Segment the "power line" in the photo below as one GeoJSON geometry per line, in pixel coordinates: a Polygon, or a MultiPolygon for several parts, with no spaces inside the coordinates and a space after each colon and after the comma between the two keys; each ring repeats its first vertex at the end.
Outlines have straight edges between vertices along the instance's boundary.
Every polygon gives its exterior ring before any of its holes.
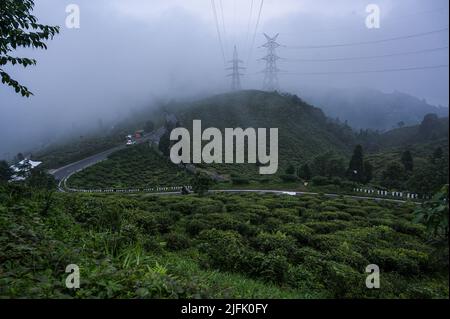
{"type": "Polygon", "coordinates": [[[406,68],[399,68],[389,69],[375,70],[353,71],[349,71],[327,72],[305,72],[301,73],[291,72],[284,72],[280,74],[295,75],[299,75],[303,76],[310,75],[334,75],[357,74],[361,74],[380,73],[401,72],[406,71],[427,70],[432,69],[436,69],[447,68],[450,66],[446,65],[437,65],[433,66],[414,67],[406,68]]]}
{"type": "Polygon", "coordinates": [[[315,49],[328,48],[345,47],[363,45],[376,44],[395,41],[400,40],[415,38],[422,37],[430,35],[444,32],[449,30],[449,28],[442,28],[444,29],[435,30],[427,32],[410,35],[384,39],[380,40],[360,42],[349,43],[339,44],[327,45],[305,46],[290,46],[287,48],[296,49],[315,49]]]}
{"type": "MultiPolygon", "coordinates": [[[[219,5],[221,13],[222,26],[223,30],[223,35],[224,39],[225,47],[228,48],[227,40],[228,38],[226,26],[225,22],[225,18],[223,6],[223,1],[221,0],[219,0],[219,5]]],[[[229,51],[225,50],[225,54],[226,53],[229,51]]]]}
{"type": "Polygon", "coordinates": [[[383,55],[355,57],[343,58],[318,59],[291,59],[283,58],[282,60],[286,61],[297,62],[330,62],[345,61],[362,60],[366,60],[382,58],[413,55],[418,54],[436,52],[445,50],[450,48],[447,45],[446,47],[442,47],[430,49],[426,49],[417,51],[406,52],[390,54],[383,55]]]}
{"type": "Polygon", "coordinates": [[[215,20],[218,37],[223,58],[224,63],[226,66],[226,59],[225,55],[224,48],[220,31],[220,28],[218,20],[217,12],[215,2],[214,0],[211,0],[213,12],[215,20]]]}
{"type": "Polygon", "coordinates": [[[252,56],[253,50],[253,48],[255,44],[257,32],[259,25],[262,12],[262,11],[264,4],[264,0],[261,0],[261,3],[257,20],[253,37],[252,44],[250,48],[248,59],[247,65],[249,63],[252,56]]]}
{"type": "Polygon", "coordinates": [[[247,28],[246,39],[246,48],[248,43],[250,34],[251,22],[253,15],[254,0],[251,0],[250,14],[249,16],[247,28]]]}
{"type": "MultiPolygon", "coordinates": [[[[445,9],[447,8],[444,7],[439,7],[441,8],[432,9],[424,11],[417,12],[405,14],[406,15],[399,15],[390,17],[387,21],[382,21],[383,25],[388,24],[392,24],[393,22],[397,22],[400,19],[409,18],[415,16],[425,15],[432,14],[437,14],[435,13],[443,14],[445,9]]],[[[312,33],[315,33],[328,32],[340,30],[356,30],[355,26],[345,26],[341,27],[337,26],[332,28],[314,29],[307,29],[302,32],[312,33]]],[[[298,37],[298,35],[291,34],[287,34],[283,33],[283,36],[293,37],[292,36],[298,37]]]]}

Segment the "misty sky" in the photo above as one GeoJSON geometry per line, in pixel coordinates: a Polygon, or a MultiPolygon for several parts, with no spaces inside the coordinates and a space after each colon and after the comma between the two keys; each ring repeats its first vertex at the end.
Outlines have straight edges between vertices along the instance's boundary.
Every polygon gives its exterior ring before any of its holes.
{"type": "MultiPolygon", "coordinates": [[[[5,68],[11,75],[29,88],[36,95],[28,100],[16,95],[10,87],[0,86],[0,158],[40,145],[44,137],[64,135],[75,130],[95,126],[99,118],[106,120],[117,120],[129,114],[130,110],[154,105],[155,101],[199,96],[227,91],[230,85],[225,68],[210,0],[36,0],[36,15],[42,23],[61,26],[61,34],[50,42],[48,51],[20,50],[16,54],[35,58],[39,61],[36,67],[24,69],[20,67],[5,68]],[[81,29],[65,29],[66,6],[72,3],[79,4],[81,11],[81,29]]],[[[405,36],[448,28],[448,0],[265,0],[253,50],[252,41],[261,0],[253,0],[254,6],[252,16],[250,12],[252,0],[215,0],[220,31],[227,61],[231,59],[233,46],[236,45],[246,68],[243,88],[261,88],[264,64],[258,60],[266,52],[259,47],[264,43],[263,31],[271,35],[280,33],[278,54],[287,60],[279,62],[279,68],[290,73],[280,75],[280,89],[301,94],[302,87],[328,87],[349,88],[362,86],[381,90],[385,92],[400,91],[425,99],[431,104],[448,106],[449,68],[389,73],[315,75],[309,73],[325,73],[423,67],[448,64],[448,49],[403,56],[351,61],[309,62],[294,61],[301,59],[333,59],[385,55],[448,47],[448,30],[426,36],[376,44],[334,48],[302,49],[297,47],[373,41],[405,36]],[[377,3],[381,8],[381,28],[368,30],[365,25],[365,8],[368,3],[377,3]]]]}

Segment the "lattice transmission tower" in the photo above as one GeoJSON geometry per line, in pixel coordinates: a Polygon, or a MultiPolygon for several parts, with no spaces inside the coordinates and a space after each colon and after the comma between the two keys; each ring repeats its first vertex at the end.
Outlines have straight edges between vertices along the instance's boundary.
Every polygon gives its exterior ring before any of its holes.
{"type": "Polygon", "coordinates": [[[268,91],[272,91],[279,90],[278,74],[280,71],[277,66],[277,62],[280,58],[276,53],[276,49],[282,46],[276,42],[279,34],[275,35],[274,37],[270,37],[264,33],[264,35],[267,41],[262,47],[267,48],[267,55],[261,59],[266,61],[266,66],[263,71],[264,75],[263,90],[268,91]]]}
{"type": "Polygon", "coordinates": [[[240,70],[244,70],[245,68],[240,66],[240,64],[244,62],[243,61],[239,59],[238,54],[237,48],[238,47],[234,46],[233,60],[232,60],[228,62],[232,64],[232,67],[226,69],[228,70],[232,70],[232,73],[228,75],[232,79],[231,86],[231,90],[233,91],[237,91],[241,90],[241,78],[244,74],[240,73],[240,70]]]}

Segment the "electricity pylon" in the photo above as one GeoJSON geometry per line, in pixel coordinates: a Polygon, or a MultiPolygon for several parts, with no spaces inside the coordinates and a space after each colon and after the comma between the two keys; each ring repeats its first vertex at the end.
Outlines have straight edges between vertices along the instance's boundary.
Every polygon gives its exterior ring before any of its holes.
{"type": "Polygon", "coordinates": [[[275,35],[274,37],[270,37],[264,33],[264,35],[267,41],[262,47],[267,48],[267,55],[261,59],[266,61],[266,66],[264,70],[263,69],[264,75],[263,90],[270,91],[274,91],[279,89],[278,72],[280,71],[277,67],[277,62],[280,58],[276,53],[276,49],[282,45],[276,42],[277,38],[278,38],[279,34],[275,35]]]}
{"type": "Polygon", "coordinates": [[[226,69],[228,70],[232,70],[232,74],[228,75],[228,76],[232,78],[231,89],[233,91],[237,91],[241,90],[241,82],[240,77],[244,75],[245,74],[240,73],[240,70],[244,70],[245,68],[244,67],[240,67],[240,63],[243,63],[243,61],[239,59],[237,49],[235,45],[234,47],[233,60],[232,60],[228,62],[232,64],[232,67],[226,69]]]}

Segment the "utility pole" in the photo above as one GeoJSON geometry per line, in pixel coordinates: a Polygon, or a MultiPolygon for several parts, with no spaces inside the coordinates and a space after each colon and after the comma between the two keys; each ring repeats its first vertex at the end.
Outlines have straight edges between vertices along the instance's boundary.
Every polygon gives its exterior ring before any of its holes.
{"type": "Polygon", "coordinates": [[[263,46],[263,47],[267,49],[267,55],[261,59],[266,61],[266,68],[263,70],[264,74],[263,90],[268,91],[274,91],[279,89],[278,72],[280,71],[277,67],[277,62],[280,58],[276,53],[276,49],[282,45],[276,42],[277,38],[278,38],[279,34],[278,34],[271,38],[267,34],[263,33],[267,41],[263,46]]]}
{"type": "Polygon", "coordinates": [[[232,74],[228,75],[228,76],[232,78],[231,89],[233,91],[237,91],[241,90],[241,82],[240,77],[244,75],[240,73],[240,70],[246,69],[244,67],[240,67],[240,63],[244,62],[238,58],[238,54],[236,46],[234,46],[233,60],[228,62],[232,64],[232,67],[226,69],[228,70],[232,70],[232,74]]]}

